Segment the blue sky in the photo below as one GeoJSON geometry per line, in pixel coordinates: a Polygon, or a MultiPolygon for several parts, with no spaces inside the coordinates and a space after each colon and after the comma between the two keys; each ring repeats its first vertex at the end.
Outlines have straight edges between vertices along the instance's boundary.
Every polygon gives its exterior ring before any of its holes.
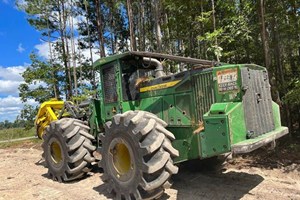
{"type": "MultiPolygon", "coordinates": [[[[26,14],[18,10],[15,6],[15,1],[11,0],[0,0],[0,121],[8,120],[13,122],[19,113],[23,106],[23,105],[18,96],[18,85],[23,82],[22,73],[30,63],[29,55],[33,51],[40,51],[36,48],[42,43],[40,40],[40,33],[30,26],[26,19],[26,14]]],[[[36,104],[32,101],[29,101],[30,104],[36,104]]]]}
{"type": "Polygon", "coordinates": [[[22,65],[30,62],[29,57],[30,52],[34,50],[34,46],[40,43],[39,39],[40,37],[40,33],[30,26],[26,19],[26,14],[16,9],[14,1],[10,0],[1,0],[0,7],[0,39],[1,49],[0,47],[1,58],[0,65],[5,66],[22,65]]]}
{"type": "MultiPolygon", "coordinates": [[[[48,44],[40,40],[41,36],[39,32],[29,25],[26,19],[26,14],[16,8],[14,0],[0,0],[0,122],[5,120],[14,121],[19,114],[25,104],[20,101],[18,87],[24,81],[21,75],[31,63],[29,57],[30,53],[34,51],[42,59],[49,59],[49,48],[48,44]]],[[[80,51],[87,59],[90,55],[89,50],[87,49],[80,51]]],[[[73,18],[74,22],[75,29],[79,21],[84,20],[80,16],[76,18],[73,18]]],[[[97,49],[93,49],[93,58],[94,60],[98,59],[97,49]]],[[[38,104],[31,99],[28,103],[32,105],[36,105],[38,104]]],[[[77,46],[77,38],[75,38],[75,46],[77,46]]]]}

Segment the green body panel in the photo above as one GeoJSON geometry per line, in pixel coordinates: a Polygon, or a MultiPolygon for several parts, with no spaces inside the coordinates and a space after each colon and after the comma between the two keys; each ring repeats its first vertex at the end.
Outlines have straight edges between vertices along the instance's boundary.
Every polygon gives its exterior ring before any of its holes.
{"type": "Polygon", "coordinates": [[[281,128],[281,119],[280,114],[279,105],[274,102],[272,102],[272,107],[274,115],[272,116],[274,116],[275,128],[281,128]]]}
{"type": "Polygon", "coordinates": [[[101,116],[102,112],[101,111],[101,104],[99,100],[93,99],[92,103],[90,105],[90,109],[89,107],[90,113],[89,123],[90,125],[90,132],[91,134],[96,136],[99,132],[102,132],[103,128],[103,123],[101,116]]]}
{"type": "Polygon", "coordinates": [[[232,144],[239,143],[237,142],[244,141],[246,138],[246,132],[247,132],[245,123],[244,114],[243,104],[241,103],[230,103],[230,108],[232,105],[232,107],[228,112],[228,121],[230,129],[231,141],[232,144]]]}
{"type": "Polygon", "coordinates": [[[216,103],[212,105],[210,111],[204,116],[208,119],[210,118],[208,117],[219,116],[226,116],[227,121],[230,133],[229,134],[231,143],[234,144],[238,142],[242,141],[246,139],[246,128],[245,124],[244,115],[243,104],[240,102],[230,102],[228,103],[216,103]]]}
{"type": "Polygon", "coordinates": [[[216,103],[212,105],[210,111],[204,115],[205,131],[201,132],[202,157],[209,157],[220,154],[228,152],[231,150],[230,145],[246,139],[246,129],[244,119],[244,115],[243,110],[242,103],[236,103],[231,102],[227,103],[216,103]]]}
{"type": "Polygon", "coordinates": [[[205,131],[204,131],[200,133],[201,153],[201,158],[205,158],[214,156],[222,154],[230,151],[230,137],[228,123],[228,119],[226,115],[213,115],[211,116],[204,116],[205,131]]]}
{"type": "MultiPolygon", "coordinates": [[[[176,163],[185,161],[189,159],[190,157],[190,153],[191,145],[193,137],[192,131],[191,127],[169,127],[168,130],[172,132],[175,135],[176,139],[172,144],[173,144],[174,148],[175,148],[180,152],[179,157],[175,158],[174,162],[176,163]]],[[[200,157],[199,156],[199,151],[197,151],[194,158],[200,157]]]]}
{"type": "MultiPolygon", "coordinates": [[[[134,99],[126,99],[124,79],[125,75],[123,70],[125,61],[130,55],[125,53],[100,60],[95,63],[95,68],[100,71],[102,81],[98,99],[94,103],[90,121],[91,127],[91,132],[96,136],[103,131],[103,124],[112,119],[113,115],[131,110],[142,110],[150,112],[167,122],[168,126],[167,129],[173,133],[176,139],[172,143],[175,148],[179,151],[179,157],[173,161],[177,163],[192,159],[206,158],[218,155],[232,151],[234,145],[250,142],[256,140],[260,141],[266,134],[277,134],[275,130],[256,138],[251,139],[247,138],[248,129],[247,131],[245,117],[243,100],[244,90],[242,87],[242,81],[241,70],[246,67],[257,70],[264,70],[265,68],[254,65],[225,65],[204,70],[200,69],[190,70],[177,74],[155,79],[151,79],[142,83],[139,87],[138,96],[134,99]],[[114,68],[114,76],[111,80],[115,86],[116,99],[106,103],[105,90],[105,83],[104,70],[110,66],[114,68]],[[203,122],[204,130],[200,129],[203,122]]],[[[272,103],[273,116],[276,130],[281,130],[280,115],[278,104],[272,103]]],[[[137,70],[139,65],[134,66],[137,70]]],[[[126,70],[130,70],[127,65],[126,70]]]]}

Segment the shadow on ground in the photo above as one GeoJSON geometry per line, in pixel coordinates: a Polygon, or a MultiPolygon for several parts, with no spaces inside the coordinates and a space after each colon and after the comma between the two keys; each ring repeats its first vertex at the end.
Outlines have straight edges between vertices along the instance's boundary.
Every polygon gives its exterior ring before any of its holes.
{"type": "MultiPolygon", "coordinates": [[[[75,183],[79,181],[87,178],[91,176],[96,173],[103,173],[103,169],[98,167],[97,163],[96,165],[93,165],[91,169],[91,173],[89,173],[81,178],[66,182],[63,183],[68,184],[70,184],[75,183]]],[[[39,166],[43,166],[44,168],[48,168],[46,167],[46,163],[44,159],[45,158],[42,158],[36,162],[35,165],[39,166]]],[[[48,172],[44,174],[42,174],[42,177],[52,180],[56,181],[55,177],[53,180],[53,178],[48,172]]]]}
{"type": "MultiPolygon", "coordinates": [[[[114,194],[110,194],[107,189],[107,186],[104,184],[102,184],[98,186],[93,188],[93,189],[106,197],[106,198],[110,199],[114,199],[115,197],[115,195],[114,194]]],[[[165,193],[158,199],[161,200],[165,200],[172,199],[169,197],[171,196],[165,193]]]]}
{"type": "MultiPolygon", "coordinates": [[[[193,162],[188,162],[180,165],[180,169],[178,174],[173,177],[173,185],[171,190],[167,190],[165,194],[158,199],[164,200],[169,199],[196,200],[194,199],[209,200],[227,199],[234,200],[241,199],[245,194],[249,194],[251,190],[261,183],[264,179],[260,176],[241,172],[227,172],[223,170],[207,167],[209,166],[193,162]]],[[[93,189],[110,199],[114,199],[114,196],[108,193],[105,184],[101,184],[93,189]]]]}
{"type": "Polygon", "coordinates": [[[202,165],[196,161],[191,162],[183,163],[180,167],[179,173],[173,177],[173,189],[177,191],[176,199],[185,199],[183,200],[194,199],[209,200],[213,199],[217,200],[230,199],[230,200],[241,199],[245,194],[249,194],[251,190],[261,183],[264,179],[260,176],[241,172],[232,172],[234,171],[227,172],[221,167],[216,170],[215,166],[211,166],[211,168],[207,165],[202,165]]]}
{"type": "Polygon", "coordinates": [[[288,135],[276,141],[276,148],[272,148],[268,145],[258,149],[248,154],[238,156],[229,163],[235,165],[236,165],[242,168],[247,167],[255,167],[263,169],[282,169],[286,173],[296,171],[300,172],[300,138],[294,137],[289,137],[288,135]]]}

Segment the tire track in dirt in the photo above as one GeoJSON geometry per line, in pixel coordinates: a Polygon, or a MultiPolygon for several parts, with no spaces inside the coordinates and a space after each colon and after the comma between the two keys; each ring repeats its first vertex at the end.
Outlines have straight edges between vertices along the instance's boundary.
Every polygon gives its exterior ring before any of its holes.
{"type": "MultiPolygon", "coordinates": [[[[179,175],[173,176],[174,183],[172,188],[167,190],[161,199],[182,199],[186,200],[203,199],[222,199],[226,200],[239,199],[265,199],[269,200],[282,199],[300,199],[300,179],[299,166],[293,166],[293,170],[281,169],[267,169],[248,166],[238,166],[238,164],[231,165],[229,164],[225,166],[225,171],[196,170],[188,167],[180,167],[179,175]]],[[[0,149],[0,200],[13,199],[45,199],[55,200],[76,199],[80,200],[84,199],[91,200],[95,199],[100,200],[108,199],[109,195],[105,191],[105,187],[100,179],[101,173],[91,173],[90,176],[82,180],[65,184],[55,182],[47,177],[47,170],[43,165],[41,158],[41,150],[30,148],[23,149],[17,148],[15,149],[0,149]]]]}

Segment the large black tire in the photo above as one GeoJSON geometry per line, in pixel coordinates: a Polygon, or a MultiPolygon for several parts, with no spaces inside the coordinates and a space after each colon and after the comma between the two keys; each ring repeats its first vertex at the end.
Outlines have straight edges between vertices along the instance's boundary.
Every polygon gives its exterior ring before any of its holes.
{"type": "Polygon", "coordinates": [[[91,143],[95,138],[88,133],[89,127],[79,120],[75,119],[68,118],[64,118],[57,121],[52,122],[49,127],[47,127],[43,136],[43,141],[42,148],[43,148],[46,167],[48,168],[48,174],[53,180],[61,182],[63,181],[65,182],[70,181],[84,177],[91,169],[92,167],[91,163],[95,161],[94,156],[93,158],[92,153],[97,148],[91,143]]]}
{"type": "Polygon", "coordinates": [[[162,195],[165,189],[171,186],[169,180],[172,174],[178,173],[178,167],[173,164],[172,158],[176,157],[180,154],[176,149],[172,147],[171,140],[175,139],[174,135],[163,127],[168,125],[155,115],[144,111],[129,111],[122,114],[118,114],[114,116],[111,122],[107,122],[105,126],[105,134],[100,135],[100,139],[102,143],[102,158],[100,165],[103,169],[102,179],[107,185],[108,192],[115,194],[117,199],[124,199],[128,200],[139,199],[152,199],[157,198],[162,195]]]}

